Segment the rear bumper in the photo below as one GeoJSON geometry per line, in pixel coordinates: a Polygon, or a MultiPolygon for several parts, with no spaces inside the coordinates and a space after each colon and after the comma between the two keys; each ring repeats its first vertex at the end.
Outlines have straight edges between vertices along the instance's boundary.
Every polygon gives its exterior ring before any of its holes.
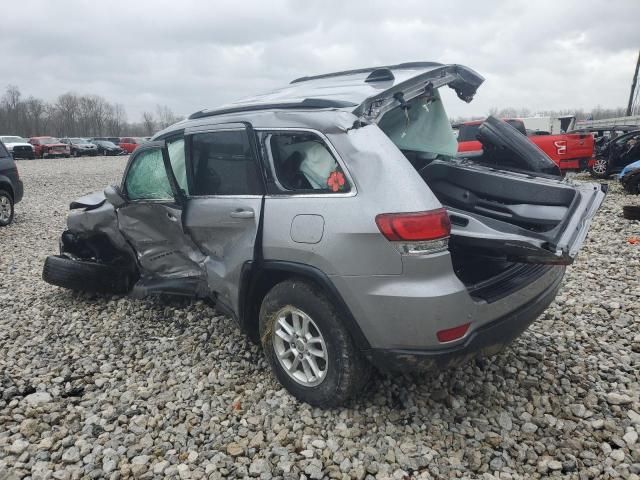
{"type": "MultiPolygon", "coordinates": [[[[369,350],[364,353],[374,365],[384,371],[411,370],[427,370],[435,368],[446,368],[463,364],[478,356],[487,356],[496,354],[528,328],[548,306],[553,301],[562,282],[563,273],[559,273],[553,281],[542,291],[523,305],[493,321],[482,326],[471,333],[463,342],[449,348],[429,349],[390,349],[378,348],[369,350]]],[[[558,272],[564,272],[563,268],[558,272]]]]}

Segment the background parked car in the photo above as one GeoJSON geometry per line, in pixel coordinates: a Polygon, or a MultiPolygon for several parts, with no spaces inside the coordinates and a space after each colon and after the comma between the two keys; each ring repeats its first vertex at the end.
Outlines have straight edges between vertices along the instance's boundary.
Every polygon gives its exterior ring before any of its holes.
{"type": "Polygon", "coordinates": [[[70,151],[69,146],[63,143],[57,138],[48,136],[44,137],[30,137],[29,142],[34,148],[35,156],[39,158],[54,157],[70,157],[70,151]]]}
{"type": "Polygon", "coordinates": [[[624,189],[627,193],[636,195],[640,194],[640,159],[624,167],[619,175],[619,179],[624,189]]]}
{"type": "Polygon", "coordinates": [[[612,174],[621,172],[624,167],[640,159],[640,130],[636,130],[614,138],[603,146],[599,153],[595,163],[591,170],[592,175],[598,178],[607,178],[612,174]]]}
{"type": "Polygon", "coordinates": [[[136,137],[122,137],[120,140],[119,145],[122,149],[128,153],[132,153],[138,146],[148,141],[144,138],[136,137]]]}
{"type": "Polygon", "coordinates": [[[60,140],[63,143],[69,145],[70,150],[70,154],[77,157],[80,156],[94,156],[98,154],[97,146],[86,139],[80,138],[74,137],[76,138],[64,138],[60,140]]]}
{"type": "Polygon", "coordinates": [[[114,143],[110,141],[104,140],[99,140],[95,139],[91,142],[96,146],[98,154],[110,156],[115,155],[121,155],[126,153],[124,150],[114,143]]]}
{"type": "Polygon", "coordinates": [[[19,158],[34,159],[35,157],[34,151],[32,145],[25,139],[21,137],[17,136],[0,136],[0,141],[2,141],[7,149],[14,159],[19,158]]]}
{"type": "MultiPolygon", "coordinates": [[[[592,135],[588,133],[567,133],[555,134],[527,129],[522,119],[504,119],[507,123],[526,136],[556,163],[562,172],[570,170],[582,170],[592,167],[594,163],[594,140],[592,135]]],[[[458,124],[458,153],[481,151],[482,147],[476,136],[483,121],[471,121],[458,124]]]]}
{"type": "Polygon", "coordinates": [[[14,215],[14,205],[23,199],[23,184],[19,177],[18,170],[14,160],[2,142],[0,140],[0,227],[9,225],[13,221],[14,215]]]}
{"type": "Polygon", "coordinates": [[[93,141],[97,140],[104,141],[108,141],[113,143],[117,145],[120,143],[120,137],[93,137],[92,139],[93,141]]]}

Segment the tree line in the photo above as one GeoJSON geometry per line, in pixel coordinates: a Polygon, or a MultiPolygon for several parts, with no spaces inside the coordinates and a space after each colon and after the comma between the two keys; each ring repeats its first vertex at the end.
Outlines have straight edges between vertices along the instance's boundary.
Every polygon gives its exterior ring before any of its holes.
{"type": "MultiPolygon", "coordinates": [[[[575,115],[577,121],[584,120],[595,120],[622,117],[626,115],[626,109],[622,107],[614,108],[605,108],[598,106],[590,110],[585,110],[580,108],[572,109],[550,110],[540,110],[532,111],[525,107],[517,108],[510,107],[501,109],[495,108],[491,108],[487,114],[500,118],[520,118],[536,116],[541,116],[558,117],[568,115],[575,115]]],[[[463,116],[452,119],[452,123],[484,119],[486,116],[481,116],[465,117],[463,116]]]]}
{"type": "MultiPolygon", "coordinates": [[[[71,92],[61,94],[53,103],[31,96],[24,98],[16,85],[9,85],[0,100],[0,134],[19,135],[26,137],[46,135],[61,137],[126,136],[148,136],[182,119],[173,113],[169,107],[162,105],[156,107],[155,112],[144,111],[139,122],[128,122],[124,106],[119,103],[112,103],[97,95],[81,95],[71,92]]],[[[590,110],[576,109],[531,111],[527,108],[493,108],[487,113],[501,118],[514,118],[529,117],[534,115],[549,116],[575,115],[578,120],[595,120],[625,116],[625,108],[603,108],[599,106],[590,110]]],[[[459,117],[451,119],[453,123],[484,118],[485,117],[459,117]]]]}
{"type": "Polygon", "coordinates": [[[97,95],[79,95],[70,91],[61,95],[53,102],[48,102],[34,96],[24,97],[17,86],[9,85],[0,99],[0,134],[19,135],[25,137],[50,135],[60,137],[126,136],[148,136],[180,120],[168,106],[158,105],[155,112],[143,112],[140,122],[128,122],[124,106],[119,103],[112,103],[97,95]]]}

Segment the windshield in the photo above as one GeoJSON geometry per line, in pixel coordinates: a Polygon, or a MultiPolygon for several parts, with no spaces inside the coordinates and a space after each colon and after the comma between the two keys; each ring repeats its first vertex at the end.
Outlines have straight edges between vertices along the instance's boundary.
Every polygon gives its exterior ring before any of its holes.
{"type": "Polygon", "coordinates": [[[27,140],[21,137],[15,136],[2,136],[4,137],[0,137],[0,140],[4,143],[27,143],[27,140]]]}
{"type": "Polygon", "coordinates": [[[433,96],[415,98],[408,102],[409,109],[395,108],[384,115],[378,124],[381,129],[395,144],[400,150],[426,154],[434,158],[439,155],[450,157],[455,156],[457,151],[457,141],[440,97],[439,92],[436,91],[433,96]]]}
{"type": "Polygon", "coordinates": [[[43,137],[39,139],[41,143],[42,144],[47,145],[60,143],[60,140],[56,138],[52,137],[43,137]]]}
{"type": "Polygon", "coordinates": [[[113,143],[109,141],[97,141],[93,142],[96,143],[102,146],[112,148],[116,148],[116,145],[113,143]]]}

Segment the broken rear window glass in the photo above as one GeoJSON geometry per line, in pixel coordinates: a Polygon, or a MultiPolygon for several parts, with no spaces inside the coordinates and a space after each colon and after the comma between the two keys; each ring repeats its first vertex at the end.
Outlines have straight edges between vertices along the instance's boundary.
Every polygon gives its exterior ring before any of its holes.
{"type": "Polygon", "coordinates": [[[385,114],[378,124],[380,128],[394,143],[400,150],[430,154],[434,157],[438,155],[449,157],[455,156],[457,151],[457,142],[447,115],[437,90],[432,97],[417,97],[408,102],[408,109],[396,108],[385,114]]]}
{"type": "Polygon", "coordinates": [[[147,199],[151,200],[160,199],[172,199],[173,195],[166,172],[163,161],[162,153],[160,149],[143,151],[134,161],[130,168],[126,179],[125,186],[128,197],[132,200],[140,200],[147,199]]]}

